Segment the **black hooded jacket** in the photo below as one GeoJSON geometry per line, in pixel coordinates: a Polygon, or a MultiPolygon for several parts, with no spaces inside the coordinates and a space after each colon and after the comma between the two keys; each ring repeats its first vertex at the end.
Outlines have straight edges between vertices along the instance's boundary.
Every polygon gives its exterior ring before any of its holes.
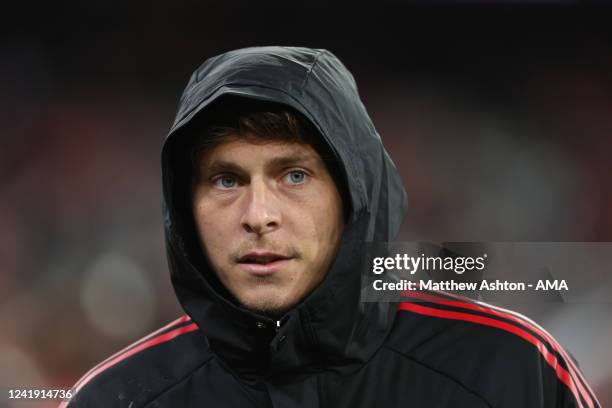
{"type": "Polygon", "coordinates": [[[423,294],[418,301],[394,302],[360,302],[360,271],[367,259],[362,243],[393,241],[406,211],[406,195],[396,169],[360,100],[353,76],[334,55],[325,50],[285,47],[260,47],[233,51],[211,58],[194,72],[181,98],[177,117],[165,142],[162,154],[165,229],[168,259],[173,285],[186,315],[124,349],[92,369],[76,385],[69,407],[352,407],[588,407],[599,406],[576,365],[546,332],[520,315],[440,293],[423,294]],[[304,115],[320,132],[339,165],[349,211],[338,253],[323,282],[306,299],[277,321],[241,308],[226,295],[199,250],[188,200],[185,149],[189,124],[213,111],[212,107],[224,102],[229,107],[238,100],[281,103],[304,115]]]}

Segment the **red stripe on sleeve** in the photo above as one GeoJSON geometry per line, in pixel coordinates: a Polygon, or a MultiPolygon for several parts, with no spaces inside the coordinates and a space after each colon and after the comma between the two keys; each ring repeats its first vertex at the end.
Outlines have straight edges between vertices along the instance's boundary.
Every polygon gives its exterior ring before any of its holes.
{"type": "Polygon", "coordinates": [[[181,324],[190,320],[190,318],[188,315],[184,315],[179,318],[169,323],[156,331],[149,334],[126,347],[107,358],[92,368],[81,377],[77,382],[73,388],[80,387],[80,383],[89,376],[89,374],[96,370],[108,361],[109,361],[137,346],[154,337],[160,333],[168,329],[173,326],[181,324]]]}
{"type": "MultiPolygon", "coordinates": [[[[191,324],[181,327],[163,334],[156,337],[150,338],[153,334],[146,337],[150,339],[124,352],[121,352],[116,354],[88,372],[75,386],[73,390],[73,396],[77,394],[89,381],[102,372],[106,370],[131,356],[150,347],[169,341],[181,335],[197,330],[198,328],[197,323],[191,323],[191,324]]],[[[63,401],[58,408],[63,408],[67,406],[68,401],[63,401]]],[[[162,328],[156,332],[157,333],[165,328],[162,328]]]]}
{"type": "Polygon", "coordinates": [[[431,308],[408,302],[403,302],[398,305],[398,309],[435,317],[472,322],[487,326],[498,328],[516,335],[533,344],[542,355],[544,359],[554,370],[559,380],[565,384],[572,393],[581,408],[582,408],[582,403],[575,385],[570,375],[559,363],[555,356],[549,352],[545,345],[534,336],[519,328],[510,323],[504,322],[491,318],[471,314],[431,308]]]}
{"type": "Polygon", "coordinates": [[[450,300],[444,297],[416,291],[408,293],[404,292],[404,295],[420,300],[433,303],[467,309],[481,312],[504,318],[517,323],[538,334],[547,341],[551,348],[561,355],[568,366],[570,374],[587,404],[590,408],[594,408],[593,399],[599,404],[596,397],[585,378],[575,364],[574,361],[557,341],[547,332],[534,322],[523,316],[508,310],[481,303],[470,299],[446,293],[444,295],[456,298],[461,300],[456,301],[450,300]]]}

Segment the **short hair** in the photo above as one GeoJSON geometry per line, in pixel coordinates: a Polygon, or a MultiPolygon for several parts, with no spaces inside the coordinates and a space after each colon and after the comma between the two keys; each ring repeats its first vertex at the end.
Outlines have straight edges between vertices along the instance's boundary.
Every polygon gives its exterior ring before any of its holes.
{"type": "Polygon", "coordinates": [[[292,143],[301,143],[311,145],[321,157],[339,188],[335,159],[329,148],[325,144],[320,134],[309,121],[296,112],[292,112],[283,106],[267,106],[259,109],[229,118],[219,118],[198,130],[190,151],[192,182],[197,182],[199,161],[203,152],[213,148],[226,141],[232,139],[246,140],[252,143],[266,143],[270,141],[292,143]]]}

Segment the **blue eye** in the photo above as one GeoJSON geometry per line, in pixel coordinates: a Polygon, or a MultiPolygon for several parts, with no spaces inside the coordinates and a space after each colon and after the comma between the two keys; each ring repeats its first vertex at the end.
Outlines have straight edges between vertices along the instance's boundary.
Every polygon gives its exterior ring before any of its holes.
{"type": "Polygon", "coordinates": [[[298,170],[294,170],[294,171],[289,172],[286,177],[291,184],[301,184],[305,182],[307,176],[305,172],[303,171],[298,170]]]}
{"type": "Polygon", "coordinates": [[[214,184],[218,187],[226,189],[235,187],[237,183],[235,178],[230,176],[224,176],[217,178],[214,182],[214,184]]]}

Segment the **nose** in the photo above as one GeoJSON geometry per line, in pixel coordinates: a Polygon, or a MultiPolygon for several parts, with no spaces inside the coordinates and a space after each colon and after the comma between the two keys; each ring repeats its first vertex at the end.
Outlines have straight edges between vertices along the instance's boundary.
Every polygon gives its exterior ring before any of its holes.
{"type": "Polygon", "coordinates": [[[274,231],[280,227],[281,221],[279,203],[275,195],[263,181],[251,180],[246,197],[247,201],[245,209],[240,223],[246,232],[261,235],[274,231]]]}

